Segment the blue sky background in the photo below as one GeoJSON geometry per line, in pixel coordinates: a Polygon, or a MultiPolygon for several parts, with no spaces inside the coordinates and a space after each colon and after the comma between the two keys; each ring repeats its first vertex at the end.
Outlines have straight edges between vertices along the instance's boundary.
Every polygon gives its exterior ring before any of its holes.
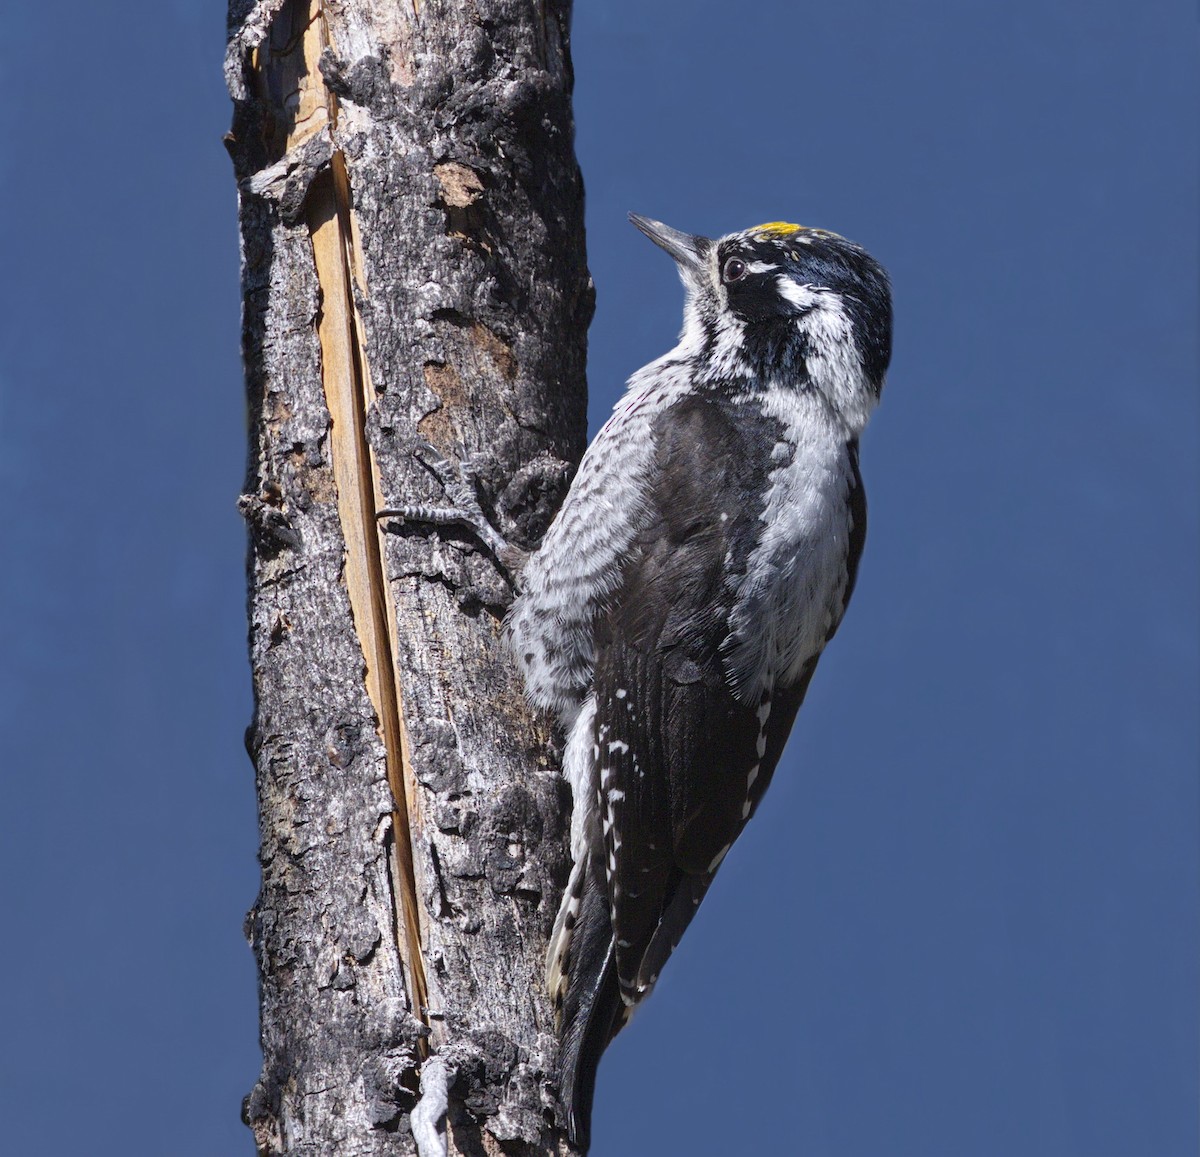
{"type": "MultiPolygon", "coordinates": [[[[1197,30],[1193,6],[1181,3],[743,3],[591,0],[575,14],[576,115],[598,309],[591,340],[592,423],[602,421],[628,372],[668,348],[679,325],[681,294],[668,259],[624,222],[627,209],[712,235],[778,217],[835,229],[864,243],[891,269],[898,312],[894,370],[862,453],[872,521],[855,604],[816,680],[775,784],[649,1004],[610,1052],[600,1082],[594,1155],[795,1153],[810,1157],[1191,1157],[1197,1146],[1198,791],[1197,30]]],[[[63,0],[13,9],[0,50],[0,210],[0,542],[0,825],[0,1117],[9,1153],[217,1157],[254,1152],[237,1110],[258,1071],[254,966],[239,927],[257,889],[255,803],[242,737],[251,709],[244,641],[243,529],[233,507],[245,459],[234,183],[220,140],[230,118],[220,73],[225,13],[219,0],[129,0],[118,7],[63,0]]]]}

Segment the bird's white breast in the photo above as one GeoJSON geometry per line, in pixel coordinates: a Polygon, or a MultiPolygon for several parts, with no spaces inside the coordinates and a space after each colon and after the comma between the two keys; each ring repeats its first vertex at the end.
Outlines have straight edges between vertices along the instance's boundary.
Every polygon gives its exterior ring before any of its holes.
{"type": "Polygon", "coordinates": [[[745,572],[733,579],[735,601],[730,620],[731,635],[725,650],[725,670],[738,697],[749,704],[774,685],[790,686],[800,678],[805,664],[821,652],[828,634],[842,613],[847,579],[850,526],[849,494],[854,478],[846,430],[818,393],[772,388],[760,397],[764,412],[780,421],[785,432],[773,451],[768,493],[761,515],[761,535],[749,557],[745,572]]]}

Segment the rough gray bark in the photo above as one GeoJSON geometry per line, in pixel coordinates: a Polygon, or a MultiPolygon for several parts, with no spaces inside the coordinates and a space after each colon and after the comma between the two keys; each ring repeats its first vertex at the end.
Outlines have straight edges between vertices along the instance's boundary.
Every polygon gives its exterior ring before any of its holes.
{"type": "Polygon", "coordinates": [[[228,141],[238,179],[243,260],[244,342],[251,430],[248,484],[241,505],[250,525],[250,648],[257,705],[247,744],[258,769],[263,887],[246,925],[260,966],[264,1069],[244,1108],[261,1154],[366,1155],[423,1152],[531,1155],[569,1151],[555,1120],[553,1023],[541,980],[545,946],[566,872],[569,800],[546,721],[531,716],[501,639],[501,616],[513,593],[496,561],[466,535],[376,520],[384,506],[444,502],[443,490],[415,447],[428,441],[451,461],[477,455],[481,500],[513,542],[533,544],[559,501],[585,441],[585,335],[592,304],[583,251],[582,190],[572,149],[567,0],[231,0],[227,78],[236,109],[228,141]]]}

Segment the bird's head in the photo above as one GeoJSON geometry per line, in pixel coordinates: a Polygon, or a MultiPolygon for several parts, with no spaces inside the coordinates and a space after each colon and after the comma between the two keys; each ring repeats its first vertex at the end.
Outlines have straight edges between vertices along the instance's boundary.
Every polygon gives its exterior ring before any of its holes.
{"type": "Polygon", "coordinates": [[[700,376],[711,383],[753,381],[765,386],[789,386],[820,391],[850,427],[860,431],[879,397],[890,358],[892,318],[890,290],[886,272],[865,250],[835,233],[776,221],[716,239],[685,233],[631,213],[632,223],[674,258],[687,291],[682,349],[697,359],[700,376]]]}

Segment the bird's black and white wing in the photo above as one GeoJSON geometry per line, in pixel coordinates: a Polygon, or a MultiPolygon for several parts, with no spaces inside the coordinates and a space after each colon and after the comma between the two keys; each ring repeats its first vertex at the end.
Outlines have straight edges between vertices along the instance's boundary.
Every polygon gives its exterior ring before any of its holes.
{"type": "Polygon", "coordinates": [[[736,412],[731,402],[692,397],[675,405],[657,424],[655,482],[647,496],[648,517],[640,530],[617,597],[596,628],[594,741],[607,883],[615,941],[616,972],[624,1000],[631,1004],[646,995],[692,916],[719,863],[754,810],[773,773],[807,682],[778,691],[770,681],[739,698],[726,675],[724,659],[740,583],[754,548],[759,520],[769,489],[770,451],[782,434],[773,418],[736,412]],[[762,501],[741,509],[724,509],[716,495],[760,494],[762,501]]]}

